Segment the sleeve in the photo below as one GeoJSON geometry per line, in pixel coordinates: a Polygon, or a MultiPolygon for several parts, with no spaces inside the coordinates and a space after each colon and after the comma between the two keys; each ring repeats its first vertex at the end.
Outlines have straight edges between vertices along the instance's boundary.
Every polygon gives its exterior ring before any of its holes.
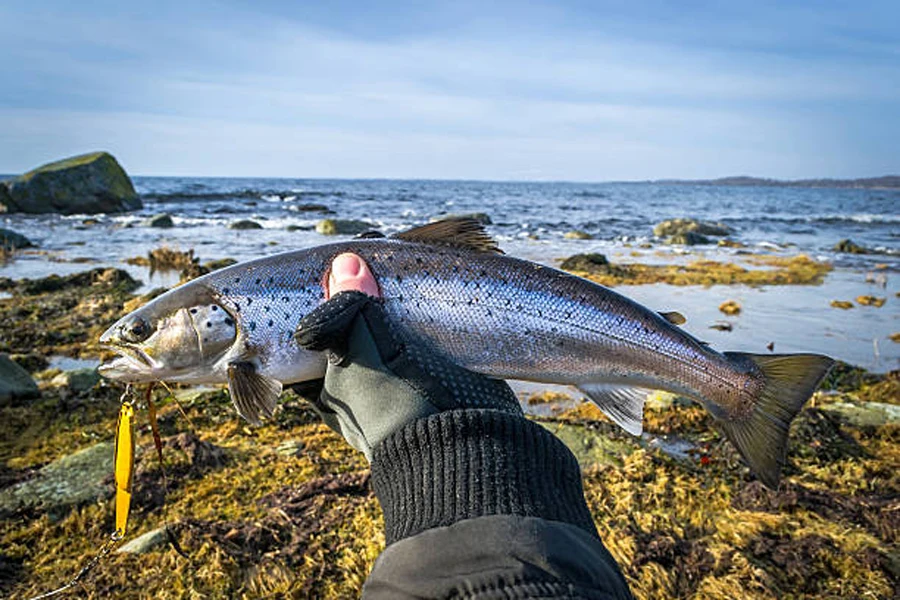
{"type": "Polygon", "coordinates": [[[611,555],[602,544],[584,500],[580,470],[574,456],[563,443],[544,428],[520,416],[491,410],[454,410],[419,419],[398,430],[375,448],[372,464],[372,483],[384,513],[387,547],[377,561],[363,589],[363,598],[545,598],[549,597],[619,599],[631,598],[626,581],[611,555]]]}

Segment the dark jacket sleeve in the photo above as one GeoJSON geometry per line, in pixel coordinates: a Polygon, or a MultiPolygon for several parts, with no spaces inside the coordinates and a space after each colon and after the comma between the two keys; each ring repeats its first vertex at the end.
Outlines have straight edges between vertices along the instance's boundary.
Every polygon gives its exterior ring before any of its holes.
{"type": "Polygon", "coordinates": [[[490,410],[461,410],[444,412],[416,421],[391,435],[373,451],[372,482],[384,512],[387,548],[378,559],[364,587],[363,598],[549,598],[632,598],[622,573],[599,538],[586,505],[577,461],[565,445],[542,427],[516,415],[490,410]]]}

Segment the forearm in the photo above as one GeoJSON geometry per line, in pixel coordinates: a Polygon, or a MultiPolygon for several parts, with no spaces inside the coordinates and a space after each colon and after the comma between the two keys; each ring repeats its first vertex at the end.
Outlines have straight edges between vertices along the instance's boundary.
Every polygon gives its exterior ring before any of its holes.
{"type": "Polygon", "coordinates": [[[627,587],[619,569],[600,541],[584,501],[579,468],[573,454],[551,433],[519,416],[487,410],[460,410],[446,412],[413,422],[391,436],[375,449],[372,466],[373,484],[384,511],[388,547],[378,561],[364,589],[367,597],[444,596],[456,593],[465,596],[477,590],[486,593],[503,590],[504,597],[528,597],[567,594],[571,597],[628,598],[627,587]]]}

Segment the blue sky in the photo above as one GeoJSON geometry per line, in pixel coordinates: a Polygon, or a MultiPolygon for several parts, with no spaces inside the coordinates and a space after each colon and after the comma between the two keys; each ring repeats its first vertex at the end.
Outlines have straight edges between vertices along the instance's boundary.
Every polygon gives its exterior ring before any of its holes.
{"type": "Polygon", "coordinates": [[[589,181],[711,177],[746,174],[784,178],[872,176],[900,171],[900,2],[640,2],[567,1],[539,2],[373,2],[157,1],[152,3],[27,1],[5,0],[0,11],[0,172],[15,173],[59,157],[95,149],[111,150],[131,174],[240,176],[449,178],[589,181]]]}

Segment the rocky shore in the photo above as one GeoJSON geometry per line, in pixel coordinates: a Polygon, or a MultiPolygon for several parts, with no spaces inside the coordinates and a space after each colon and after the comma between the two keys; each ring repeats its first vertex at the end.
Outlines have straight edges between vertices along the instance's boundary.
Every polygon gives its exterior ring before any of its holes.
{"type": "MultiPolygon", "coordinates": [[[[539,423],[555,432],[576,452],[585,474],[585,492],[602,537],[624,570],[638,598],[679,597],[892,597],[900,593],[900,556],[896,553],[900,524],[900,420],[900,372],[876,375],[844,364],[835,370],[793,426],[785,481],[776,493],[760,486],[717,432],[705,411],[680,398],[658,394],[647,405],[644,436],[636,439],[618,430],[591,405],[559,394],[522,400],[539,423]],[[537,410],[549,398],[549,410],[537,410]]],[[[157,389],[168,492],[164,488],[144,407],[138,402],[138,451],[129,546],[99,565],[77,592],[86,597],[181,597],[188,593],[217,597],[308,596],[354,597],[383,545],[380,511],[369,486],[363,459],[320,423],[305,400],[288,392],[274,421],[255,429],[238,419],[224,390],[175,389],[176,400],[157,389]],[[159,528],[168,523],[187,559],[174,551],[159,528]]],[[[121,269],[100,268],[70,276],[28,280],[0,279],[0,321],[17,325],[0,329],[0,350],[32,383],[31,393],[0,399],[0,596],[23,599],[52,588],[71,578],[113,529],[111,444],[122,389],[97,377],[94,367],[101,356],[96,337],[111,321],[148,298],[134,295],[137,283],[121,269]]]]}

